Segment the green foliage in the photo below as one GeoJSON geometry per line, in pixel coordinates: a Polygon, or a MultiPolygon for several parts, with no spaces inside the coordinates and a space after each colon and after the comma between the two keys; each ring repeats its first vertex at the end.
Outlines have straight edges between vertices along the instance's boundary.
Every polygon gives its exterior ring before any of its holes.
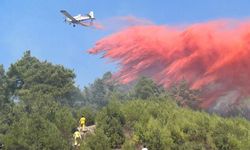
{"type": "Polygon", "coordinates": [[[101,79],[97,79],[94,83],[92,87],[92,102],[98,104],[96,105],[100,106],[98,105],[103,106],[107,104],[106,95],[106,90],[104,86],[105,86],[102,80],[101,79]]]}
{"type": "Polygon", "coordinates": [[[176,102],[181,106],[188,106],[194,108],[198,108],[198,104],[200,103],[200,91],[196,89],[190,89],[187,82],[184,80],[183,80],[178,83],[172,86],[170,91],[171,95],[176,102]]]}
{"type": "Polygon", "coordinates": [[[62,136],[60,132],[54,124],[46,120],[42,117],[37,114],[33,114],[31,115],[24,113],[22,113],[14,120],[10,128],[6,134],[3,138],[4,143],[6,148],[11,150],[18,149],[26,149],[68,149],[67,142],[66,140],[62,138],[62,136]]]}
{"type": "Polygon", "coordinates": [[[75,118],[81,118],[82,114],[86,119],[86,126],[94,125],[95,124],[96,110],[94,108],[86,106],[87,107],[82,107],[78,109],[77,108],[75,113],[74,111],[75,115],[75,118]]]}
{"type": "Polygon", "coordinates": [[[112,148],[120,148],[123,143],[125,138],[124,137],[123,128],[122,128],[125,123],[124,117],[120,109],[120,104],[116,101],[111,101],[109,105],[102,110],[97,116],[97,127],[103,130],[104,134],[108,137],[109,144],[110,144],[112,148]]]}
{"type": "Polygon", "coordinates": [[[129,90],[130,91],[132,87],[129,85],[125,85],[121,84],[113,78],[111,73],[109,72],[108,72],[104,74],[102,78],[99,78],[95,80],[93,84],[91,84],[87,87],[84,87],[82,93],[84,101],[84,105],[91,106],[96,109],[100,109],[108,104],[110,100],[114,97],[119,99],[120,101],[124,101],[129,100],[134,98],[134,96],[130,96],[129,90]]]}
{"type": "Polygon", "coordinates": [[[126,125],[134,131],[134,135],[139,137],[139,142],[136,144],[146,144],[149,149],[191,149],[238,149],[249,149],[250,143],[249,144],[250,134],[250,123],[243,119],[224,119],[220,117],[201,112],[196,112],[189,109],[179,108],[174,102],[158,100],[160,101],[143,101],[132,101],[128,102],[121,107],[121,109],[125,117],[126,125]]]}
{"type": "Polygon", "coordinates": [[[73,92],[74,94],[74,81],[75,75],[72,70],[66,69],[62,66],[57,65],[53,65],[45,61],[43,63],[36,58],[31,56],[30,51],[26,51],[24,55],[19,61],[14,64],[12,64],[7,73],[8,79],[8,84],[12,94],[19,97],[20,100],[24,101],[28,104],[35,99],[36,95],[48,95],[52,97],[59,102],[72,105],[71,98],[73,92]]]}
{"type": "Polygon", "coordinates": [[[245,148],[250,149],[249,136],[250,130],[249,132],[249,127],[243,125],[239,123],[241,120],[228,120],[227,118],[227,123],[221,122],[220,122],[217,124],[213,134],[212,135],[214,138],[214,142],[217,148],[222,150],[237,149],[241,149],[245,148]],[[247,137],[249,138],[246,138],[247,137]]]}
{"type": "Polygon", "coordinates": [[[91,105],[97,108],[99,108],[107,105],[109,96],[112,91],[114,90],[114,86],[112,81],[111,80],[111,76],[112,76],[110,72],[108,72],[103,75],[102,79],[96,79],[93,84],[92,83],[89,87],[85,87],[83,91],[83,95],[87,105],[91,105]]]}
{"type": "Polygon", "coordinates": [[[1,109],[0,111],[3,110],[6,104],[9,103],[8,94],[7,83],[6,78],[5,71],[2,64],[1,66],[0,64],[0,109],[1,109]]]}
{"type": "Polygon", "coordinates": [[[0,68],[0,102],[7,102],[14,101],[14,102],[7,105],[3,105],[5,112],[1,107],[0,126],[0,141],[2,141],[7,149],[69,149],[71,144],[70,140],[72,136],[71,134],[71,130],[75,125],[76,120],[73,117],[71,110],[68,106],[69,105],[73,106],[74,100],[74,92],[78,89],[74,86],[74,82],[73,80],[75,76],[73,71],[64,68],[63,66],[53,65],[47,62],[41,62],[36,58],[31,56],[28,50],[21,59],[14,64],[12,64],[8,71],[6,77],[2,65],[0,68]],[[3,101],[3,96],[5,100],[3,101]]]}
{"type": "Polygon", "coordinates": [[[30,51],[26,51],[24,56],[10,67],[6,74],[1,64],[0,67],[0,142],[4,143],[6,149],[15,150],[32,150],[41,149],[46,150],[71,149],[71,144],[72,136],[71,129],[77,127],[80,116],[85,115],[87,125],[92,125],[96,122],[97,128],[94,134],[87,137],[81,144],[80,149],[89,150],[97,150],[122,149],[127,150],[138,149],[145,144],[149,149],[166,150],[170,149],[177,150],[215,150],[219,149],[224,150],[239,149],[246,150],[250,149],[250,125],[249,121],[239,118],[224,118],[214,115],[210,115],[204,112],[196,111],[186,108],[178,107],[187,105],[193,107],[199,103],[199,91],[190,89],[185,81],[174,86],[168,93],[158,86],[150,79],[142,77],[134,87],[124,86],[118,84],[111,78],[112,74],[107,73],[81,92],[78,88],[74,86],[74,72],[59,65],[54,65],[45,61],[43,62],[31,56],[30,51]],[[172,97],[168,96],[170,92],[172,97]],[[177,104],[173,101],[176,100],[177,104]]]}
{"type": "Polygon", "coordinates": [[[144,99],[148,99],[147,98],[160,95],[160,93],[161,93],[163,89],[162,89],[153,82],[154,81],[150,79],[145,77],[141,77],[138,81],[136,85],[135,84],[134,93],[136,98],[144,99]]]}
{"type": "Polygon", "coordinates": [[[135,150],[136,148],[135,142],[133,140],[129,139],[127,139],[122,146],[122,150],[135,150]]]}
{"type": "Polygon", "coordinates": [[[172,140],[170,137],[170,133],[160,125],[156,119],[150,118],[147,123],[146,123],[144,127],[139,125],[135,126],[140,130],[137,132],[141,134],[138,134],[141,139],[143,143],[146,143],[147,147],[151,149],[163,150],[167,149],[171,146],[172,142],[172,140]],[[151,132],[148,132],[149,131],[151,132]]]}
{"type": "Polygon", "coordinates": [[[103,133],[103,130],[96,130],[95,134],[90,136],[91,137],[87,138],[84,144],[81,148],[83,150],[111,150],[109,143],[108,137],[103,133]]]}

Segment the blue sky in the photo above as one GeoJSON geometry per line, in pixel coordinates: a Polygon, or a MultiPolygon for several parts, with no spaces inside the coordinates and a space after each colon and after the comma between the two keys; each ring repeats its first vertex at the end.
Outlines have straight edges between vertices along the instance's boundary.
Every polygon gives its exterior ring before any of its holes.
{"type": "Polygon", "coordinates": [[[68,10],[72,15],[76,15],[80,13],[86,13],[91,10],[95,11],[96,18],[101,21],[118,16],[133,16],[149,20],[157,24],[178,25],[195,23],[218,19],[248,19],[250,15],[250,0],[0,0],[0,64],[4,64],[6,70],[12,62],[13,63],[20,59],[25,50],[31,50],[32,54],[42,60],[47,60],[56,64],[61,64],[69,68],[74,70],[77,76],[76,80],[76,84],[82,87],[91,83],[98,77],[100,77],[107,71],[116,71],[115,64],[107,64],[107,60],[101,59],[97,56],[89,55],[86,51],[94,45],[97,40],[112,33],[112,30],[97,30],[81,27],[73,27],[68,25],[63,22],[63,16],[58,12],[62,9],[68,10]]]}

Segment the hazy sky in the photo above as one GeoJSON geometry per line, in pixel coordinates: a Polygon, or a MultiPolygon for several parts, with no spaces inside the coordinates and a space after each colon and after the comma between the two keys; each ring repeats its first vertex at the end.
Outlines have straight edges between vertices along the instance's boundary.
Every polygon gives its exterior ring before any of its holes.
{"type": "Polygon", "coordinates": [[[146,19],[158,25],[166,24],[167,25],[178,25],[209,21],[219,19],[249,19],[250,15],[250,0],[0,0],[0,64],[4,64],[5,68],[9,67],[10,63],[13,63],[19,59],[25,50],[31,50],[32,54],[42,60],[47,60],[56,64],[61,64],[69,68],[74,70],[77,76],[76,80],[76,84],[82,86],[89,84],[97,77],[101,77],[104,72],[116,70],[115,64],[107,63],[107,60],[102,59],[98,56],[89,55],[86,51],[94,45],[97,40],[114,32],[111,28],[113,27],[112,22],[110,24],[109,30],[97,30],[78,26],[74,28],[64,23],[62,14],[58,11],[65,9],[75,16],[80,13],[84,14],[93,9],[98,22],[107,22],[112,18],[123,16],[133,16],[146,19]]]}

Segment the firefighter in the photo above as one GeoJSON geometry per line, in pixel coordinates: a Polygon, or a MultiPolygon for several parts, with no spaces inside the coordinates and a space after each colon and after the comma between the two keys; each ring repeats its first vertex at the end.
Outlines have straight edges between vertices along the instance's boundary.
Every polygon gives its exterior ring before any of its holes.
{"type": "Polygon", "coordinates": [[[79,130],[76,130],[73,135],[74,141],[73,145],[75,146],[73,147],[79,147],[80,146],[80,142],[82,138],[79,130]]]}
{"type": "Polygon", "coordinates": [[[79,121],[81,129],[84,130],[85,126],[85,124],[86,120],[84,116],[82,116],[79,121]]]}

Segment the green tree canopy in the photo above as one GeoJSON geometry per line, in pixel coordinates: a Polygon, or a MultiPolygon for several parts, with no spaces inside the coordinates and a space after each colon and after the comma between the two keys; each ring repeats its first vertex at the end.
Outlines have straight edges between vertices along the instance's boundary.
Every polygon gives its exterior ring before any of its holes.
{"type": "Polygon", "coordinates": [[[75,91],[74,82],[75,75],[72,70],[67,69],[62,66],[58,65],[54,65],[45,61],[41,62],[36,58],[31,56],[30,51],[26,51],[21,59],[14,64],[12,64],[7,73],[9,85],[12,95],[16,96],[21,100],[27,103],[29,103],[34,100],[35,95],[48,95],[52,97],[59,102],[68,104],[72,104],[71,99],[72,95],[75,91]]]}
{"type": "Polygon", "coordinates": [[[97,122],[98,128],[101,128],[106,136],[108,137],[109,144],[110,144],[112,148],[120,148],[121,146],[124,142],[124,134],[122,128],[125,123],[125,119],[120,109],[120,105],[117,101],[113,100],[98,114],[97,118],[97,122]]]}
{"type": "Polygon", "coordinates": [[[92,106],[99,108],[97,107],[102,107],[107,105],[108,104],[108,100],[110,97],[111,93],[113,93],[116,89],[116,82],[112,80],[112,76],[111,72],[108,72],[104,74],[102,78],[99,78],[95,80],[93,84],[92,84],[88,87],[84,87],[83,94],[85,100],[85,104],[88,105],[94,105],[92,106]]]}
{"type": "Polygon", "coordinates": [[[0,64],[0,109],[3,109],[4,105],[4,104],[8,102],[7,89],[7,85],[6,80],[5,71],[2,64],[1,66],[0,64]]]}
{"type": "Polygon", "coordinates": [[[22,58],[10,66],[6,76],[5,77],[2,67],[0,67],[0,73],[1,75],[0,82],[5,84],[1,84],[1,88],[7,89],[7,99],[11,98],[14,102],[10,109],[0,116],[0,141],[3,141],[6,148],[15,150],[16,149],[69,149],[71,144],[71,130],[77,123],[72,114],[70,105],[73,106],[74,102],[77,98],[76,94],[80,94],[80,90],[74,86],[74,78],[75,76],[72,70],[67,69],[59,65],[54,65],[45,61],[41,61],[36,58],[31,56],[30,51],[27,51],[22,58]]]}
{"type": "Polygon", "coordinates": [[[198,105],[201,101],[200,97],[201,91],[197,89],[191,89],[188,84],[187,81],[183,80],[175,84],[171,87],[170,92],[171,95],[180,106],[189,106],[193,108],[198,108],[198,105]]]}
{"type": "Polygon", "coordinates": [[[159,96],[160,94],[163,90],[164,89],[158,86],[157,85],[154,81],[146,77],[141,77],[138,81],[134,88],[134,93],[137,99],[138,98],[143,99],[147,99],[147,98],[155,96],[159,96]]]}

